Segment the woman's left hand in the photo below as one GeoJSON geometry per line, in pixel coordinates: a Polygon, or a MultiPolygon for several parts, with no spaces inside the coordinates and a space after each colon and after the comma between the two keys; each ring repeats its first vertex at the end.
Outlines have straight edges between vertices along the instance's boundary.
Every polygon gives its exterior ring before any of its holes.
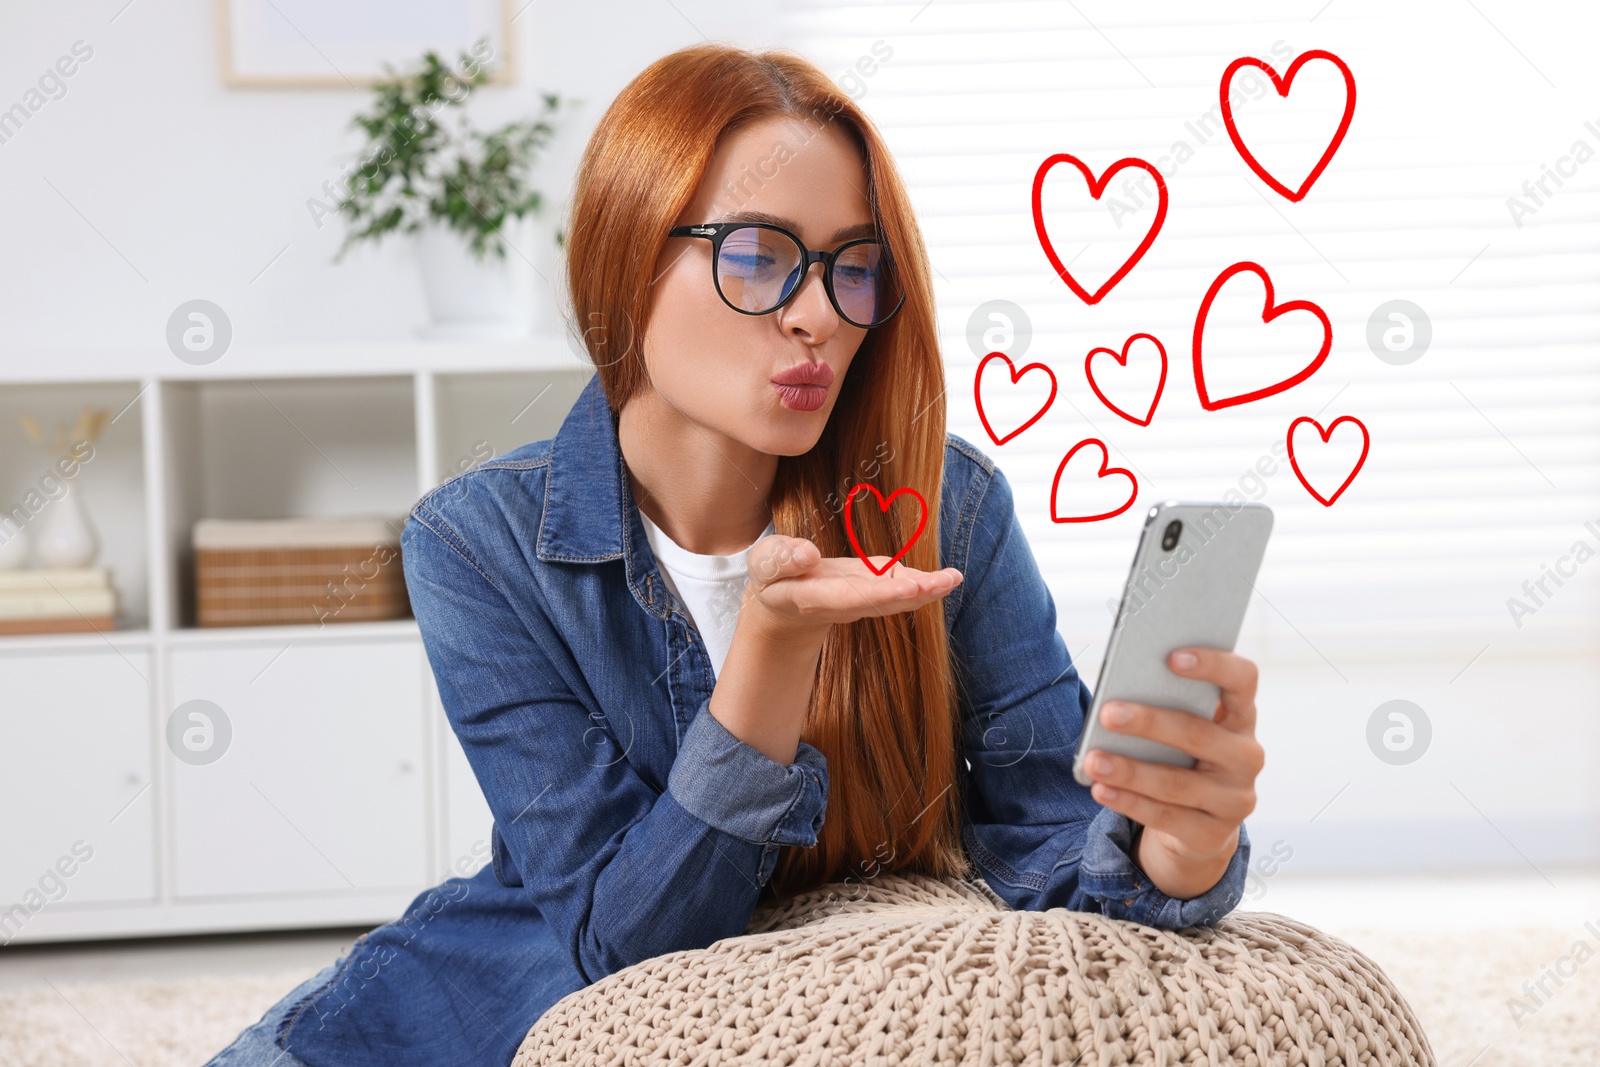
{"type": "Polygon", "coordinates": [[[1257,667],[1251,660],[1231,652],[1201,648],[1175,649],[1168,661],[1174,674],[1208,680],[1220,686],[1220,701],[1212,721],[1184,711],[1124,701],[1107,702],[1101,709],[1102,724],[1115,732],[1148,738],[1184,751],[1197,759],[1192,770],[1091,749],[1084,762],[1095,800],[1145,826],[1139,837],[1136,862],[1159,890],[1176,899],[1190,899],[1209,891],[1221,878],[1238,846],[1240,823],[1253,811],[1256,800],[1254,783],[1264,764],[1264,751],[1255,738],[1257,667]]]}

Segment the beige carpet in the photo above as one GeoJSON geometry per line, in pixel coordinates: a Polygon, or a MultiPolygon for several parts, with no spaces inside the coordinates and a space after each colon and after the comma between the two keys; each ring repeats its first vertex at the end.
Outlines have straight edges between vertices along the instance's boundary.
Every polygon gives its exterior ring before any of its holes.
{"type": "Polygon", "coordinates": [[[1600,940],[1583,928],[1535,928],[1483,931],[1330,930],[1379,964],[1406,998],[1424,1029],[1441,1067],[1598,1067],[1600,1058],[1600,940]],[[1515,1016],[1511,1008],[1514,997],[1525,1007],[1515,1016]]]}
{"type": "Polygon", "coordinates": [[[274,975],[117,983],[72,983],[49,980],[34,985],[0,989],[0,1065],[7,1067],[78,1067],[131,1064],[135,1067],[200,1067],[287,992],[321,968],[299,972],[281,972],[274,975]]]}
{"type": "MultiPolygon", "coordinates": [[[[1425,1027],[1440,1067],[1600,1067],[1600,946],[1588,931],[1544,928],[1474,932],[1401,933],[1391,930],[1330,929],[1368,955],[1390,975],[1425,1027]],[[1515,1019],[1509,1001],[1517,997],[1531,1013],[1515,1019]],[[1587,946],[1573,952],[1580,938],[1587,946]]],[[[316,970],[271,975],[119,984],[45,982],[0,990],[0,1063],[8,1067],[81,1067],[86,1064],[130,1064],[134,1067],[198,1067],[293,986],[316,970]]]]}

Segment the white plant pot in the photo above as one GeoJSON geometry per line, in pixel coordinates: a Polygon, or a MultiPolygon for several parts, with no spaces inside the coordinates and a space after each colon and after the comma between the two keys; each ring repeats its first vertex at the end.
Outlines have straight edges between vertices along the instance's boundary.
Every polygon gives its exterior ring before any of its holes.
{"type": "Polygon", "coordinates": [[[490,254],[481,261],[472,256],[467,237],[438,223],[424,228],[415,235],[414,248],[431,320],[417,332],[427,338],[518,339],[552,324],[556,312],[551,287],[543,279],[555,279],[553,236],[547,227],[530,218],[505,222],[506,254],[503,260],[490,254]]]}

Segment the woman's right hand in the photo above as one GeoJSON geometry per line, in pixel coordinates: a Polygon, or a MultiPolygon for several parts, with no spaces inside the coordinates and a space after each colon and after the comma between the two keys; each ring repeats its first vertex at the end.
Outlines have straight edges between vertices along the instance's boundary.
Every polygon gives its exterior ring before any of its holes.
{"type": "MultiPolygon", "coordinates": [[[[944,596],[964,579],[954,566],[931,573],[897,564],[882,575],[875,574],[858,556],[824,558],[810,539],[773,534],[759,540],[747,556],[749,576],[741,612],[753,614],[756,623],[769,633],[786,637],[822,637],[834,623],[847,623],[872,614],[884,615],[914,610],[944,596]]],[[[887,563],[890,556],[876,555],[868,557],[878,567],[887,563]]]]}

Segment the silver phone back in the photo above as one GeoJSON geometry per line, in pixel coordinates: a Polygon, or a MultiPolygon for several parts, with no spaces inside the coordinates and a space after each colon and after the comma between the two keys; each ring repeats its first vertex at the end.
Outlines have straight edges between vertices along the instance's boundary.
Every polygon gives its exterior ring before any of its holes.
{"type": "Polygon", "coordinates": [[[1102,702],[1118,699],[1184,710],[1210,719],[1221,695],[1216,684],[1171,673],[1166,664],[1167,656],[1178,647],[1193,646],[1233,651],[1273,523],[1272,511],[1265,504],[1167,501],[1152,508],[1142,529],[1074,761],[1074,776],[1081,784],[1091,784],[1081,765],[1086,752],[1093,748],[1180,767],[1192,767],[1194,759],[1172,746],[1106,729],[1099,720],[1102,702]],[[1170,550],[1162,547],[1167,528],[1175,520],[1182,523],[1176,544],[1170,550]]]}

